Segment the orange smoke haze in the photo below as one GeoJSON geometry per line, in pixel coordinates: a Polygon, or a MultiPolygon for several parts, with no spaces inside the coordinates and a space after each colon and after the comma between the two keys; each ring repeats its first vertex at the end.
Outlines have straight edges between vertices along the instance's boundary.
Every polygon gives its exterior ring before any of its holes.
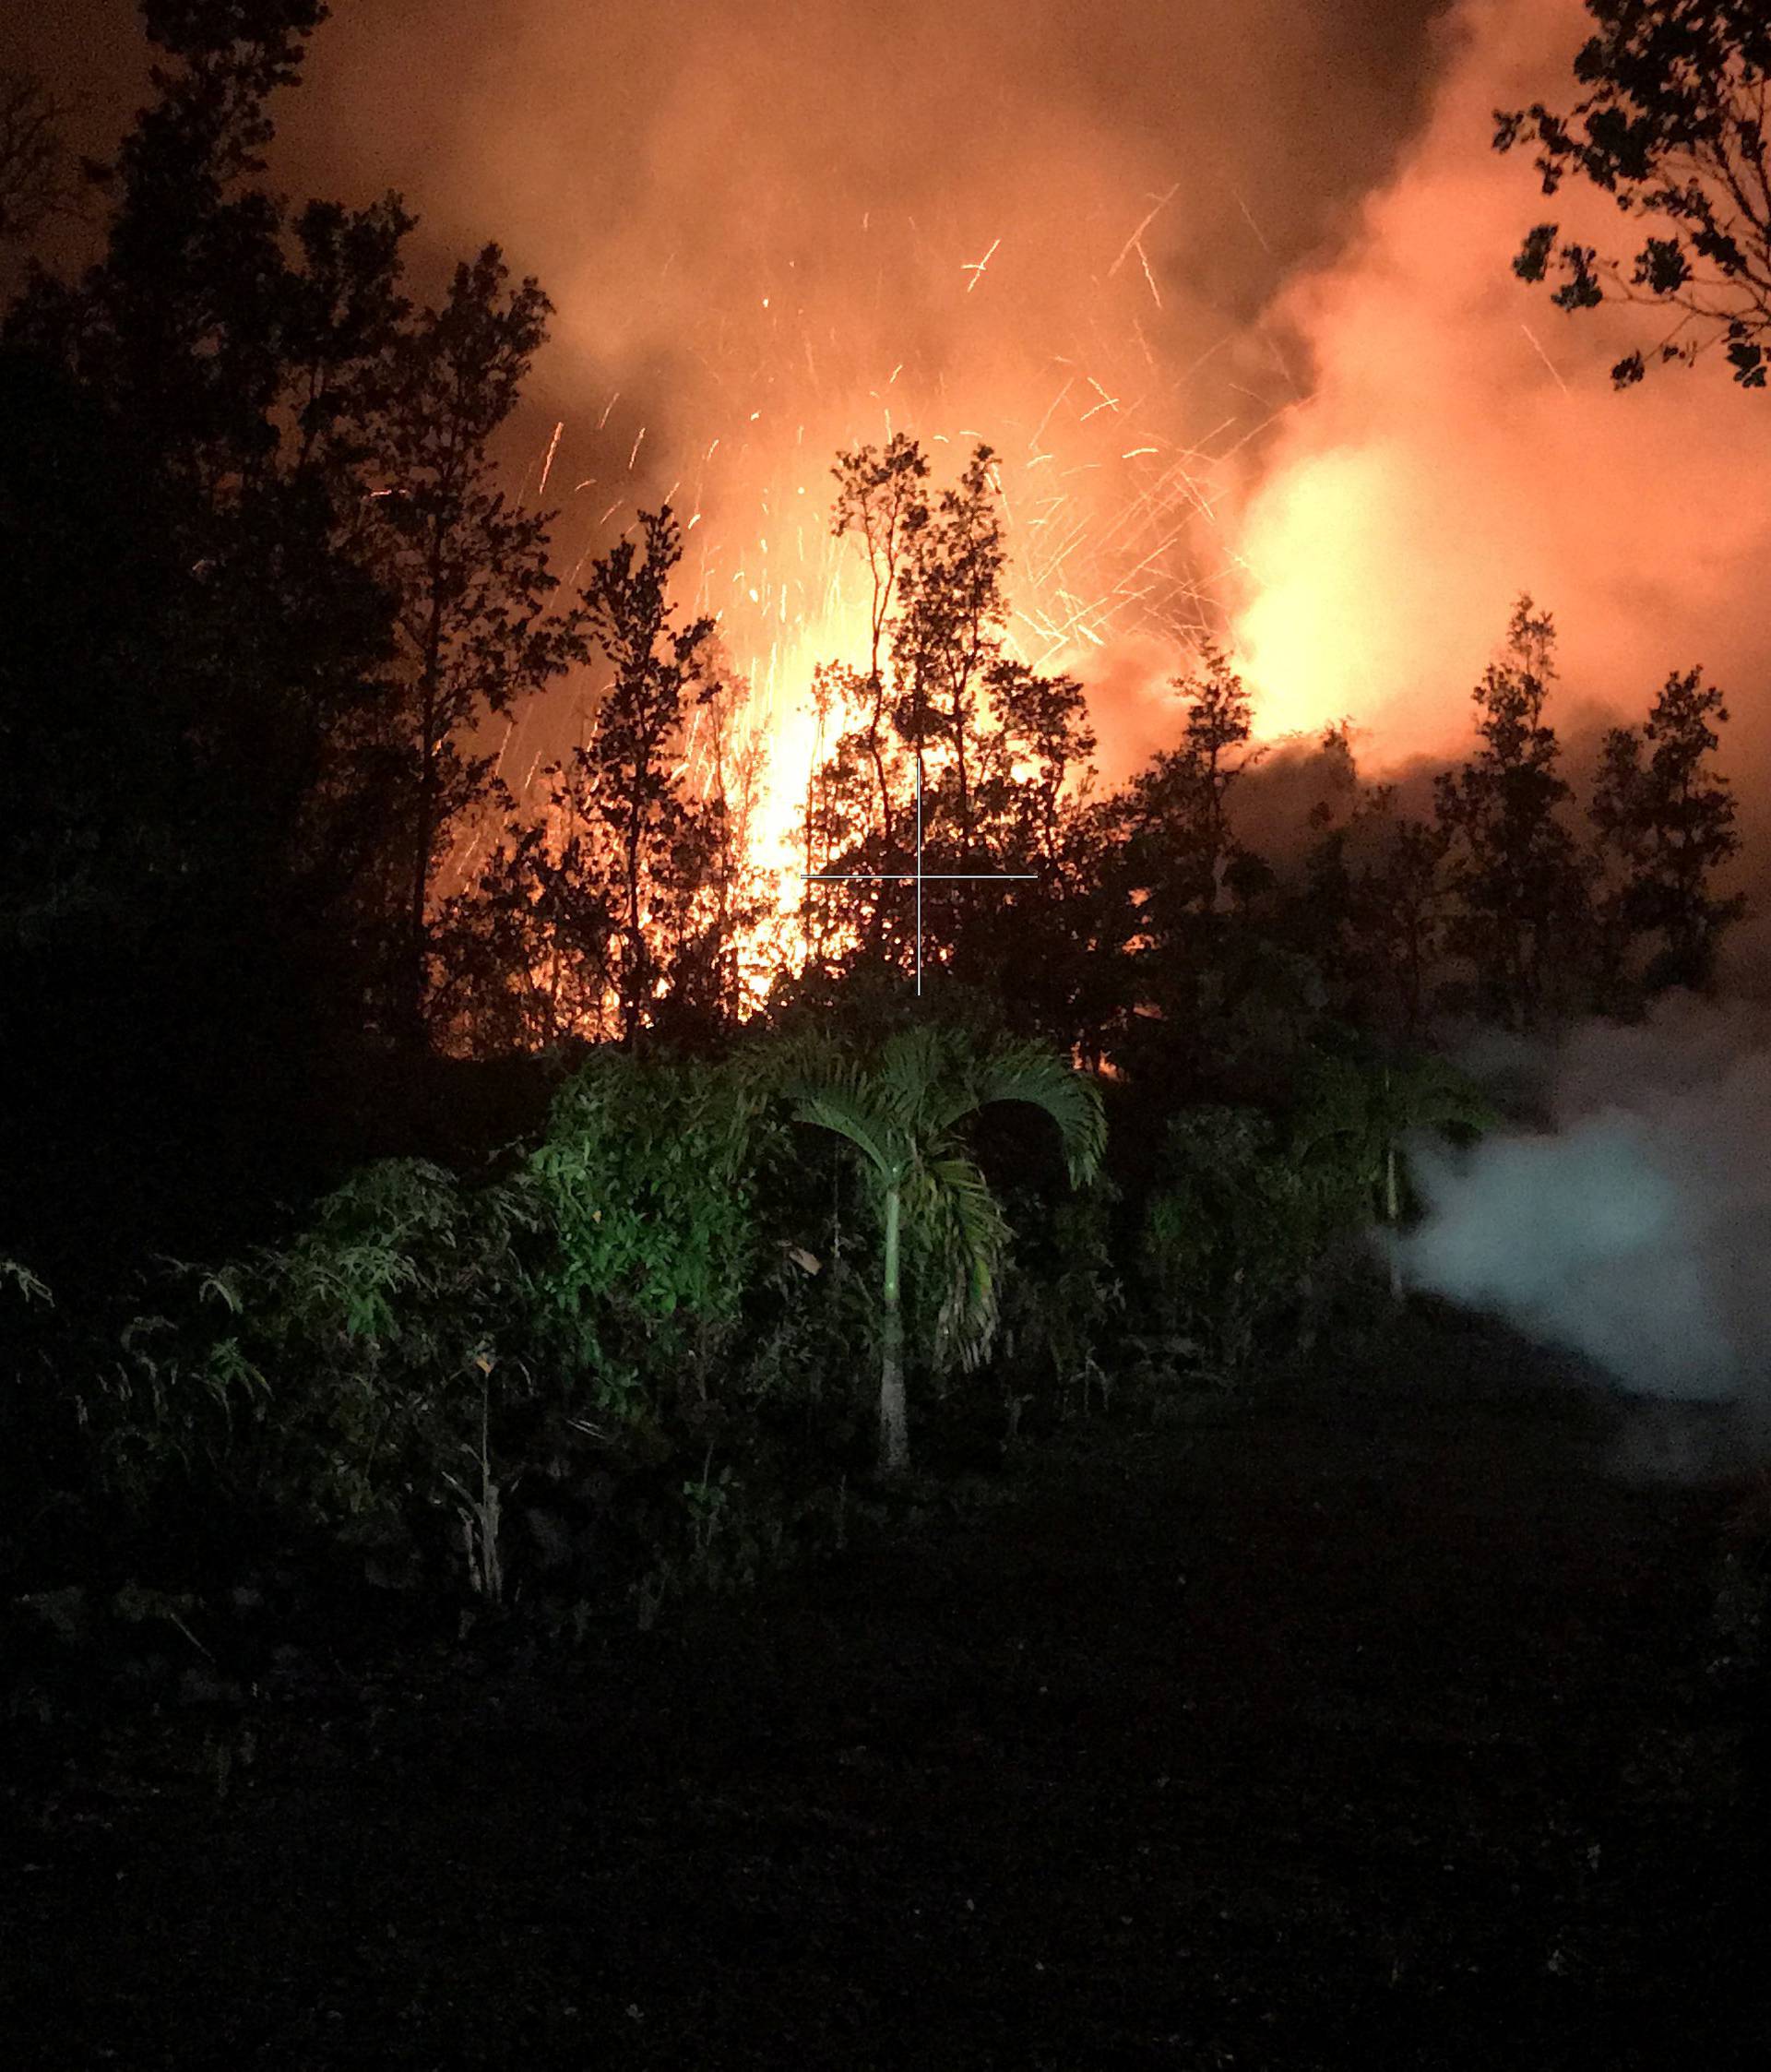
{"type": "MultiPolygon", "coordinates": [[[[775,744],[776,827],[789,820],[814,738],[805,699],[814,661],[857,656],[862,574],[828,539],[829,469],[838,447],[911,431],[948,479],[976,438],[998,449],[1014,559],[1015,642],[1028,661],[1082,677],[1111,781],[1175,736],[1168,684],[1206,632],[1238,653],[1269,732],[1355,720],[1368,768],[1467,740],[1469,693],[1522,588],[1555,613],[1563,636],[1563,726],[1642,709],[1669,670],[1700,661],[1730,694],[1737,770],[1771,751],[1759,586],[1771,518],[1771,405],[1709,364],[1614,394],[1606,371],[1622,346],[1658,336],[1656,312],[1565,317],[1510,273],[1523,231],[1551,214],[1612,246],[1627,225],[1597,196],[1541,197],[1527,155],[1492,152],[1492,110],[1542,98],[1565,107],[1587,20],[1577,0],[1249,0],[1232,9],[1196,0],[407,0],[398,7],[341,7],[315,39],[303,89],[279,103],[275,173],[286,188],[363,200],[391,185],[407,194],[434,266],[493,237],[550,290],[558,313],[509,457],[528,498],[559,507],[564,573],[606,545],[641,506],[671,498],[686,526],[686,570],[775,744]]],[[[141,90],[129,0],[66,0],[8,56],[30,63],[35,35],[59,75],[103,61],[119,118],[141,90]]],[[[576,736],[593,682],[529,709],[505,745],[505,775],[519,787],[576,736]]]]}
{"type": "MultiPolygon", "coordinates": [[[[1237,595],[1232,521],[1266,440],[1302,395],[1301,372],[1261,312],[1292,266],[1331,245],[1417,110],[1426,0],[1357,0],[1323,11],[1266,0],[1234,9],[1078,0],[903,0],[871,7],[813,0],[672,0],[588,9],[565,0],[512,0],[491,25],[437,0],[389,18],[342,10],[316,42],[307,86],[291,103],[283,150],[315,180],[346,163],[362,192],[401,184],[444,252],[493,236],[543,280],[559,310],[525,433],[529,494],[560,422],[544,501],[563,505],[566,565],[605,544],[640,503],[670,498],[683,519],[695,603],[713,613],[774,740],[778,824],[800,792],[812,736],[805,701],[815,660],[857,658],[861,573],[828,538],[829,470],[838,448],[910,431],[949,480],[978,439],[998,450],[1013,561],[1014,644],[1035,665],[1073,670],[1090,687],[1106,774],[1120,777],[1174,730],[1163,686],[1237,595]]],[[[506,748],[505,775],[518,783],[572,736],[577,693],[525,718],[506,748]]]]}
{"type": "Polygon", "coordinates": [[[1575,0],[1468,0],[1441,31],[1442,68],[1420,136],[1365,207],[1345,253],[1327,268],[1295,278],[1267,313],[1305,348],[1313,392],[1286,420],[1232,530],[1243,566],[1232,636],[1269,724],[1296,727],[1346,713],[1371,730],[1370,750],[1389,757],[1452,749],[1468,738],[1468,692],[1503,632],[1511,598],[1527,589],[1559,622],[1564,733],[1591,708],[1638,718],[1670,670],[1699,662],[1730,693],[1730,766],[1761,768],[1768,745],[1765,677],[1771,634],[1758,602],[1771,533],[1771,405],[1732,386],[1718,364],[1656,370],[1641,387],[1614,392],[1607,370],[1629,345],[1663,337],[1668,316],[1651,309],[1563,316],[1509,270],[1525,229],[1550,219],[1613,251],[1632,229],[1607,201],[1570,187],[1546,200],[1524,152],[1502,158],[1489,149],[1493,109],[1574,101],[1571,62],[1590,20],[1575,0]]]}

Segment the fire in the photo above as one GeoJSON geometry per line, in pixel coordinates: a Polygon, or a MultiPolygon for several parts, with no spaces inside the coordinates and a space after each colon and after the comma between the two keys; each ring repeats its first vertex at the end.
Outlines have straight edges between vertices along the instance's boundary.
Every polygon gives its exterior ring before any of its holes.
{"type": "Polygon", "coordinates": [[[773,466],[762,435],[709,441],[702,455],[689,530],[693,609],[714,616],[727,654],[750,690],[744,729],[767,744],[761,794],[751,809],[747,845],[753,863],[778,879],[781,911],[798,909],[806,787],[816,760],[827,748],[811,691],[819,663],[866,667],[870,644],[868,577],[858,542],[830,535],[831,467],[838,449],[885,441],[897,429],[921,436],[938,489],[953,477],[976,444],[991,443],[1009,555],[1007,651],[1040,671],[1074,673],[1087,685],[1106,656],[1135,640],[1174,673],[1185,668],[1194,641],[1216,613],[1208,582],[1199,575],[1198,538],[1217,523],[1212,459],[1152,428],[1127,439],[1130,405],[1099,377],[1069,366],[1033,416],[1010,395],[1001,409],[969,411],[963,424],[921,431],[915,415],[888,409],[826,423],[816,446],[802,424],[792,441],[790,469],[773,466]],[[738,514],[748,506],[755,532],[745,540],[738,514]]]}
{"type": "Polygon", "coordinates": [[[1254,697],[1257,726],[1265,736],[1319,731],[1344,719],[1370,720],[1373,686],[1392,684],[1405,661],[1397,652],[1398,626],[1375,603],[1388,589],[1378,538],[1367,515],[1385,495],[1385,456],[1365,451],[1330,451],[1296,466],[1278,480],[1275,493],[1256,502],[1241,546],[1248,599],[1236,617],[1230,644],[1254,697]]]}

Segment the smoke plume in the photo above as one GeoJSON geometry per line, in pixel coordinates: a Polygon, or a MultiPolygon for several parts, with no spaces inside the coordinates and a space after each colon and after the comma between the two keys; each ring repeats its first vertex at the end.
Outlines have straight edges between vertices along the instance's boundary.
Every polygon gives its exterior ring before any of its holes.
{"type": "Polygon", "coordinates": [[[1765,687],[1771,633],[1757,601],[1771,530],[1771,408],[1731,384],[1715,354],[1694,370],[1660,369],[1637,389],[1615,392],[1608,369],[1629,345],[1658,342],[1670,319],[1655,307],[1563,315],[1510,271],[1525,230],[1552,218],[1602,250],[1630,249],[1636,226],[1578,182],[1547,200],[1523,150],[1503,158],[1490,149],[1493,111],[1542,101],[1564,110],[1579,96],[1571,60],[1593,25],[1576,0],[1466,0],[1439,30],[1437,79],[1422,127],[1389,178],[1368,196],[1348,244],[1328,266],[1295,275],[1266,315],[1296,337],[1310,396],[1286,417],[1240,519],[1242,598],[1235,635],[1269,724],[1305,724],[1343,713],[1358,720],[1382,757],[1459,749],[1468,734],[1468,692],[1500,637],[1513,596],[1527,589],[1558,618],[1563,680],[1552,715],[1563,729],[1587,708],[1639,718],[1670,669],[1701,663],[1730,696],[1728,766],[1739,775],[1763,768],[1771,738],[1765,687]]]}
{"type": "MultiPolygon", "coordinates": [[[[1555,716],[1640,714],[1670,670],[1701,662],[1730,696],[1729,766],[1742,777],[1771,749],[1759,577],[1771,539],[1771,405],[1710,364],[1614,394],[1606,372],[1622,347],[1658,336],[1656,311],[1563,316],[1510,272],[1524,231],[1549,214],[1608,248],[1629,225],[1574,185],[1547,203],[1525,155],[1492,153],[1493,110],[1575,98],[1571,62],[1590,24],[1577,0],[1252,0],[1232,9],[1176,0],[408,0],[398,7],[339,7],[315,38],[302,89],[279,103],[273,174],[288,189],[363,201],[392,185],[416,208],[431,268],[492,237],[550,290],[559,312],[510,456],[524,495],[559,508],[564,574],[666,495],[687,525],[688,577],[756,693],[788,766],[811,753],[803,700],[814,661],[854,658],[858,570],[828,540],[829,465],[837,447],[909,430],[949,473],[977,437],[998,448],[1015,563],[1016,640],[1028,660],[1083,678],[1111,780],[1179,731],[1166,687],[1201,633],[1227,639],[1243,663],[1268,734],[1353,718],[1368,768],[1461,749],[1475,682],[1521,589],[1558,615],[1564,673],[1555,716]]],[[[133,0],[69,0],[0,30],[0,53],[125,118],[143,89],[133,0]]],[[[505,759],[517,784],[575,736],[584,685],[529,709],[505,759]]]]}
{"type": "MultiPolygon", "coordinates": [[[[1037,666],[1073,669],[1088,685],[1107,775],[1117,778],[1176,730],[1163,682],[1185,667],[1195,635],[1222,631],[1234,562],[1233,518],[1277,425],[1304,392],[1283,336],[1263,314],[1291,270],[1327,255],[1418,118],[1434,0],[1353,0],[1322,10],[1262,0],[1237,8],[1084,0],[899,0],[870,6],[826,0],[645,0],[588,10],[572,0],[513,0],[488,14],[457,0],[421,0],[398,10],[341,10],[315,42],[308,86],[289,104],[284,162],[362,193],[404,185],[439,252],[495,237],[550,290],[559,312],[527,426],[531,494],[555,423],[564,423],[544,500],[563,505],[567,568],[629,521],[636,504],[670,497],[688,527],[687,571],[791,761],[810,752],[802,705],[814,661],[854,657],[860,569],[828,540],[829,468],[838,447],[911,432],[947,477],[979,438],[998,449],[1014,569],[1016,645],[1037,666]]],[[[560,739],[559,713],[526,720],[505,771],[517,780],[560,739]]]]}
{"type": "Polygon", "coordinates": [[[1771,1365],[1763,1324],[1771,1308],[1771,1169],[1764,1153],[1771,1130],[1771,1016],[1753,1006],[1717,1006],[1678,995],[1637,1027],[1590,1024],[1547,1057],[1518,1049],[1512,1059],[1516,1098],[1521,1076],[1537,1077],[1546,1127],[1500,1131],[1464,1154],[1420,1146],[1412,1163],[1427,1208],[1423,1222],[1400,1246],[1405,1274],[1414,1285],[1504,1315],[1533,1337],[1583,1353],[1634,1395],[1686,1403],[1733,1403],[1762,1441],[1771,1434],[1771,1365]]]}

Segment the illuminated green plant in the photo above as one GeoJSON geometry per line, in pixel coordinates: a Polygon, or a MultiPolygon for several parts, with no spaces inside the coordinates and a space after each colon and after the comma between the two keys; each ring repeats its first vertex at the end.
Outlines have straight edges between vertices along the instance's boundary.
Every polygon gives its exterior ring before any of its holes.
{"type": "Polygon", "coordinates": [[[610,1050],[595,1053],[555,1098],[544,1140],[526,1160],[526,1183],[548,1223],[549,1255],[535,1280],[536,1322],[570,1373],[588,1378],[596,1409],[628,1421],[686,1379],[705,1400],[711,1364],[740,1320],[744,1294],[758,1268],[759,1240],[754,1209],[752,1135],[761,1103],[738,1075],[724,1066],[610,1050]]]}
{"type": "Polygon", "coordinates": [[[1314,1187],[1325,1228],[1361,1224],[1374,1215],[1388,1234],[1399,1229],[1407,1203],[1406,1139],[1429,1131],[1470,1137],[1494,1125],[1495,1112],[1480,1089],[1446,1059],[1421,1052],[1392,1057],[1322,1055],[1313,1066],[1290,1137],[1304,1175],[1314,1187]]]}
{"type": "Polygon", "coordinates": [[[530,1368],[520,1353],[538,1212],[520,1185],[468,1189],[444,1169],[417,1160],[365,1167],[324,1199],[296,1238],[212,1271],[169,1263],[162,1311],[131,1318],[101,1380],[93,1410],[105,1480],[139,1512],[184,1489],[222,1508],[270,1515],[297,1526],[410,1536],[417,1522],[460,1494],[463,1459],[478,1469],[467,1551],[475,1586],[496,1596],[498,1490],[512,1479],[496,1466],[498,1419],[534,1392],[530,1368]]]}
{"type": "Polygon", "coordinates": [[[1071,1183],[1083,1184],[1098,1171],[1105,1145],[1105,1118],[1097,1087],[1042,1045],[1009,1042],[977,1044],[962,1031],[923,1026],[895,1034],[865,1056],[852,1054],[831,1038],[807,1038],[765,1060],[762,1075],[785,1095],[797,1120],[836,1134],[854,1150],[881,1228],[882,1371],[879,1401],[879,1457],[883,1471],[899,1474],[908,1469],[902,1279],[907,1256],[923,1280],[944,1291],[935,1324],[935,1355],[956,1354],[966,1366],[981,1360],[996,1331],[1008,1231],[1003,1211],[961,1134],[966,1120],[996,1101],[1039,1106],[1056,1124],[1071,1183]]]}

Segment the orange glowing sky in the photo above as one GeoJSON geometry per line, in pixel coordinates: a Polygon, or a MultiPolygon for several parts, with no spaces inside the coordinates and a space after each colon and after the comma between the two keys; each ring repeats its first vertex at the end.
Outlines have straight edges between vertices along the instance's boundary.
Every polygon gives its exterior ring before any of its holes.
{"type": "MultiPolygon", "coordinates": [[[[902,0],[877,7],[823,0],[619,0],[590,9],[573,0],[410,0],[398,8],[342,8],[316,37],[304,86],[281,107],[276,171],[286,186],[360,199],[399,186],[434,263],[494,236],[549,288],[559,312],[509,456],[526,494],[556,506],[566,574],[648,505],[671,497],[686,525],[692,603],[713,612],[777,745],[778,782],[791,790],[811,745],[803,702],[813,663],[853,651],[858,597],[826,527],[835,449],[909,429],[948,473],[978,436],[998,448],[1016,566],[1014,640],[1028,660],[1076,673],[1089,690],[1106,777],[1119,779],[1176,732],[1166,687],[1203,631],[1233,649],[1273,733],[1353,719],[1370,768],[1465,740],[1468,694],[1523,588],[1558,616],[1566,723],[1642,708],[1669,670],[1699,661],[1730,692],[1737,768],[1771,750],[1764,682],[1771,644],[1757,601],[1771,522],[1771,404],[1707,366],[1614,394],[1605,370],[1636,328],[1563,316],[1509,271],[1522,232],[1548,211],[1526,159],[1490,150],[1494,108],[1574,98],[1570,65],[1587,22],[1577,0],[1253,0],[1230,9],[1195,0],[902,0]]],[[[71,77],[95,51],[133,80],[128,0],[72,0],[30,32],[71,77]]],[[[518,782],[576,736],[591,684],[529,708],[505,747],[505,774],[518,782]]],[[[1604,244],[1616,219],[1589,204],[1604,244]]]]}
{"type": "Polygon", "coordinates": [[[1756,602],[1771,532],[1771,409],[1711,365],[1662,371],[1639,389],[1613,392],[1606,371],[1623,347],[1665,327],[1653,312],[1566,317],[1508,270],[1523,229],[1549,215],[1615,246],[1619,221],[1609,205],[1569,190],[1547,204],[1523,159],[1490,152],[1491,110],[1542,98],[1564,105],[1585,15],[1559,0],[1479,0],[1457,10],[1426,122],[1390,181],[1367,198],[1355,232],[1330,267],[1293,278],[1268,314],[1306,343],[1313,373],[1311,399],[1289,415],[1234,525],[1244,568],[1233,634],[1271,724],[1300,726],[1345,711],[1371,728],[1373,748],[1392,756],[1444,750],[1465,739],[1466,695],[1504,625],[1510,597],[1527,588],[1557,613],[1566,706],[1639,713],[1670,668],[1702,661],[1730,693],[1734,757],[1758,764],[1768,744],[1764,682],[1771,644],[1756,602]]]}

